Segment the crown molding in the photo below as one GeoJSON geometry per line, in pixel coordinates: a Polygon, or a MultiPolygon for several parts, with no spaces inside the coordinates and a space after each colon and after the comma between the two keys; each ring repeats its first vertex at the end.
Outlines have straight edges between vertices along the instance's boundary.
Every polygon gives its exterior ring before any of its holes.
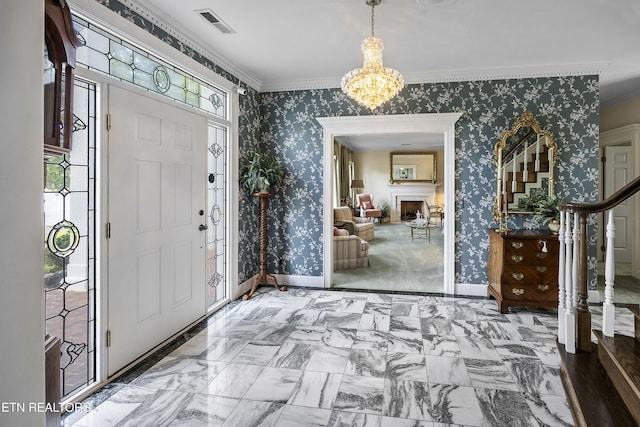
{"type": "Polygon", "coordinates": [[[222,68],[234,76],[247,85],[258,91],[261,91],[261,83],[257,78],[246,71],[232,64],[229,60],[218,54],[204,47],[190,38],[185,36],[186,30],[174,26],[168,23],[168,20],[154,7],[152,3],[138,0],[117,0],[122,4],[128,7],[132,10],[188,47],[206,58],[216,65],[222,68]]]}
{"type": "MultiPolygon", "coordinates": [[[[322,79],[263,82],[248,72],[234,65],[226,58],[204,47],[186,35],[187,31],[181,28],[176,28],[168,23],[169,19],[154,7],[151,1],[145,0],[117,0],[191,49],[208,59],[213,63],[230,73],[247,85],[259,92],[271,92],[309,90],[330,89],[340,88],[342,76],[322,79]]],[[[446,83],[466,81],[479,81],[574,76],[595,75],[600,75],[608,65],[607,63],[586,63],[584,64],[570,64],[538,65],[523,67],[515,67],[427,72],[403,73],[406,84],[423,84],[446,83]]],[[[601,101],[603,105],[615,105],[640,94],[640,90],[621,97],[601,101]]]]}
{"type": "MultiPolygon", "coordinates": [[[[600,75],[609,64],[603,63],[590,63],[592,64],[561,65],[518,67],[468,70],[408,73],[403,73],[406,84],[424,84],[445,83],[465,81],[479,81],[536,78],[580,76],[589,75],[600,75]]],[[[339,88],[342,76],[329,79],[307,80],[284,82],[262,83],[261,92],[269,92],[303,90],[339,88]]]]}

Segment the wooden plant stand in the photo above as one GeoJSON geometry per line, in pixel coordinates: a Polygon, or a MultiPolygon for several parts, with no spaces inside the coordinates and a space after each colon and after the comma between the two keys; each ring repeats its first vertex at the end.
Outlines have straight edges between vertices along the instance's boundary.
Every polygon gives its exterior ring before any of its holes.
{"type": "Polygon", "coordinates": [[[267,230],[267,211],[268,199],[275,196],[274,194],[266,193],[255,193],[251,195],[260,199],[260,217],[259,240],[259,273],[254,282],[250,293],[243,296],[243,300],[247,300],[252,297],[258,285],[272,283],[276,289],[283,291],[287,291],[287,286],[278,286],[276,278],[267,272],[267,245],[268,241],[267,230]]]}

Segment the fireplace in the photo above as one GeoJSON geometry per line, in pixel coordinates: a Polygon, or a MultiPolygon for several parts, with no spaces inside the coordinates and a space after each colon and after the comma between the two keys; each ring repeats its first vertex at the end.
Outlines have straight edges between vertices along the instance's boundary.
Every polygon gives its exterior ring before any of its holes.
{"type": "Polygon", "coordinates": [[[408,221],[413,220],[417,218],[417,213],[419,210],[424,218],[424,202],[421,200],[402,200],[400,203],[400,216],[402,221],[408,221]]]}
{"type": "Polygon", "coordinates": [[[404,220],[403,215],[409,211],[415,219],[415,210],[420,210],[424,215],[427,205],[435,205],[436,188],[441,184],[423,183],[402,183],[400,184],[391,184],[388,186],[389,190],[389,202],[391,209],[391,222],[400,222],[404,220]],[[422,205],[418,207],[414,207],[403,210],[403,202],[417,202],[422,205]]]}

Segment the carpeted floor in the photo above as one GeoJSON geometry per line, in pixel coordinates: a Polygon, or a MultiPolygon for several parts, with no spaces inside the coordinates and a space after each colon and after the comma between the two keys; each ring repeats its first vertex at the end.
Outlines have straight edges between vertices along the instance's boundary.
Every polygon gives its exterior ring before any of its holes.
{"type": "Polygon", "coordinates": [[[444,285],[443,277],[443,229],[438,225],[431,228],[431,238],[430,242],[425,238],[425,232],[415,231],[413,243],[411,239],[411,231],[409,227],[403,224],[376,224],[375,237],[369,244],[369,267],[334,271],[333,278],[334,288],[429,293],[442,293],[444,285]]]}
{"type": "MultiPolygon", "coordinates": [[[[366,268],[352,269],[334,271],[333,278],[334,288],[341,289],[381,290],[395,292],[443,293],[443,229],[438,226],[431,228],[431,242],[419,238],[416,230],[412,243],[409,227],[403,224],[376,224],[375,239],[370,242],[369,257],[370,266],[366,268]]],[[[630,276],[630,268],[622,264],[617,264],[614,297],[615,303],[636,304],[640,303],[640,280],[630,276]]],[[[602,302],[604,298],[604,266],[599,268],[598,287],[602,302]]]]}

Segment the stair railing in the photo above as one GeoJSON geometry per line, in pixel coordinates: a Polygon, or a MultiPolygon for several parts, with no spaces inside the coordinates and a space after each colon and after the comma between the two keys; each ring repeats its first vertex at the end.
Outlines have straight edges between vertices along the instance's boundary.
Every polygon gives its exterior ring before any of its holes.
{"type": "Polygon", "coordinates": [[[587,217],[591,214],[608,211],[606,230],[605,281],[605,296],[603,304],[603,335],[614,336],[614,327],[615,307],[613,302],[615,269],[614,250],[615,227],[614,223],[613,208],[626,200],[640,190],[640,175],[605,200],[594,204],[564,203],[560,204],[559,261],[558,283],[559,287],[558,322],[558,341],[564,344],[567,352],[573,353],[577,350],[591,352],[591,316],[588,305],[587,242],[587,217]]]}

